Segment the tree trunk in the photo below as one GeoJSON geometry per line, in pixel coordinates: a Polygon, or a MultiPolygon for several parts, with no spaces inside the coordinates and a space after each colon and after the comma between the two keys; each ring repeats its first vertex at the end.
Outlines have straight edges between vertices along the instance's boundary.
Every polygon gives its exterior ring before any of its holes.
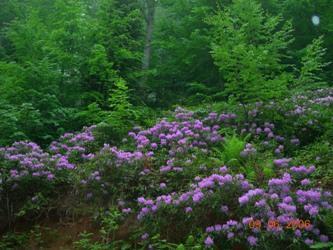
{"type": "Polygon", "coordinates": [[[155,7],[153,6],[149,6],[147,11],[146,28],[146,35],[145,40],[144,53],[142,65],[143,70],[148,70],[150,66],[151,57],[152,49],[152,39],[154,23],[154,17],[155,7]]]}
{"type": "MultiPolygon", "coordinates": [[[[143,71],[145,71],[149,70],[151,62],[152,52],[152,41],[154,25],[155,14],[156,0],[145,0],[144,3],[144,8],[143,13],[145,18],[146,24],[146,30],[145,39],[144,52],[142,62],[142,67],[143,71]]],[[[145,84],[147,80],[147,75],[145,74],[142,80],[141,85],[145,84]]]]}

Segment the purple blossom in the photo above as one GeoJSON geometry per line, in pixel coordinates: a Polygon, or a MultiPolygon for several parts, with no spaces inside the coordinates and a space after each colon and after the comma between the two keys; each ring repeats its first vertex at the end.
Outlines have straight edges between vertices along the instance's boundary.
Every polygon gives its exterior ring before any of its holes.
{"type": "Polygon", "coordinates": [[[208,247],[212,247],[210,246],[214,245],[214,241],[213,240],[209,235],[205,240],[204,242],[207,248],[208,247]]]}
{"type": "Polygon", "coordinates": [[[301,182],[302,187],[303,186],[306,186],[310,184],[311,183],[309,179],[303,179],[301,182]]]}
{"type": "Polygon", "coordinates": [[[258,239],[256,237],[252,236],[248,236],[247,239],[247,240],[250,245],[251,246],[255,246],[257,243],[258,239]]]}
{"type": "Polygon", "coordinates": [[[291,213],[295,213],[296,211],[296,206],[287,204],[285,203],[280,203],[279,202],[278,207],[285,212],[291,213]]]}
{"type": "Polygon", "coordinates": [[[227,237],[229,239],[230,239],[234,238],[235,234],[232,232],[228,232],[227,237]]]}
{"type": "Polygon", "coordinates": [[[294,145],[299,145],[300,144],[300,140],[296,138],[292,139],[291,138],[290,143],[294,145]]]}
{"type": "Polygon", "coordinates": [[[206,228],[206,233],[210,233],[215,231],[215,230],[214,226],[210,226],[206,228]]]}
{"type": "Polygon", "coordinates": [[[142,240],[144,241],[148,239],[149,238],[149,234],[148,233],[144,233],[141,237],[142,240]]]}
{"type": "Polygon", "coordinates": [[[284,158],[280,159],[274,160],[274,164],[275,166],[283,168],[288,167],[289,163],[291,160],[290,158],[284,158]]]}
{"type": "Polygon", "coordinates": [[[223,174],[227,173],[228,169],[226,166],[223,166],[219,168],[219,171],[223,174]]]}
{"type": "Polygon", "coordinates": [[[328,236],[324,235],[320,235],[320,241],[323,242],[328,242],[329,240],[328,236]]]}
{"type": "Polygon", "coordinates": [[[186,213],[190,213],[194,210],[190,207],[186,207],[185,210],[186,213]]]}
{"type": "Polygon", "coordinates": [[[298,229],[296,229],[294,233],[297,238],[298,236],[298,238],[302,236],[302,234],[300,230],[298,229]]]}
{"type": "Polygon", "coordinates": [[[129,214],[131,212],[131,208],[123,208],[122,211],[122,213],[129,214]]]}
{"type": "Polygon", "coordinates": [[[307,245],[312,245],[313,244],[313,240],[312,240],[308,238],[304,240],[304,243],[307,245]]]}

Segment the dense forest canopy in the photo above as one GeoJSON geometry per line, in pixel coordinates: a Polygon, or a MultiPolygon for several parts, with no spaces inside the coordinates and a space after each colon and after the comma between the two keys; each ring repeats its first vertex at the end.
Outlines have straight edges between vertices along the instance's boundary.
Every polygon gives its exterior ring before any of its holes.
{"type": "Polygon", "coordinates": [[[117,104],[111,103],[114,90],[122,91],[135,111],[152,108],[165,109],[176,103],[194,105],[202,102],[236,100],[246,101],[281,97],[284,93],[304,88],[314,88],[315,84],[331,84],[329,80],[332,76],[332,65],[327,64],[333,56],[333,7],[330,0],[312,1],[308,0],[220,1],[211,0],[179,1],[119,0],[37,1],[21,1],[9,0],[0,2],[0,45],[1,145],[20,139],[29,139],[42,143],[47,143],[65,131],[78,129],[83,126],[103,121],[111,114],[117,104]],[[318,26],[312,23],[312,15],[317,15],[320,19],[318,26]],[[122,90],[119,86],[119,81],[127,88],[122,90]]]}

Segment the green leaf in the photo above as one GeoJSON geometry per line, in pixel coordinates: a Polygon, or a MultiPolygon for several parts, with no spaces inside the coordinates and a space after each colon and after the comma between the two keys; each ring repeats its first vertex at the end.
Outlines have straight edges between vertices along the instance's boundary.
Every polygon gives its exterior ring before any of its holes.
{"type": "Polygon", "coordinates": [[[191,235],[187,238],[186,243],[188,245],[190,245],[194,244],[195,240],[193,236],[191,235]]]}
{"type": "Polygon", "coordinates": [[[181,244],[177,246],[176,250],[186,250],[185,246],[182,244],[181,244]]]}
{"type": "Polygon", "coordinates": [[[312,249],[327,249],[329,247],[333,247],[333,242],[329,242],[323,243],[325,242],[319,242],[321,243],[317,243],[309,247],[312,249]]]}

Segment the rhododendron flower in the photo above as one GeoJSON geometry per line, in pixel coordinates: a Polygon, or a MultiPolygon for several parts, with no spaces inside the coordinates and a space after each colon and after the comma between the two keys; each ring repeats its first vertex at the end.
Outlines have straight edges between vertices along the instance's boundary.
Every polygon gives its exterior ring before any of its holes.
{"type": "Polygon", "coordinates": [[[250,245],[251,246],[255,246],[257,243],[258,239],[257,238],[253,236],[249,236],[248,238],[247,236],[247,240],[250,245]]]}
{"type": "Polygon", "coordinates": [[[214,241],[213,240],[209,235],[205,240],[204,242],[207,247],[209,247],[213,245],[214,245],[214,241]]]}

